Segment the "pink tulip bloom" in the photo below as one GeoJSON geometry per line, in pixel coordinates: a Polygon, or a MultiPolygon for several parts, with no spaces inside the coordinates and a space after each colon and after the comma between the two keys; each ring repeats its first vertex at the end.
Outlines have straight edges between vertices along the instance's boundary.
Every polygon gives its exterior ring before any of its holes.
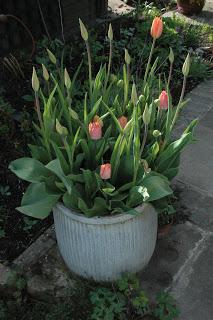
{"type": "Polygon", "coordinates": [[[155,17],[153,20],[151,28],[151,35],[154,39],[158,39],[161,35],[163,30],[163,23],[161,18],[159,17],[155,17]]]}
{"type": "Polygon", "coordinates": [[[100,170],[100,175],[102,179],[106,180],[111,178],[111,165],[110,163],[106,163],[106,164],[101,165],[100,170]]]}
{"type": "Polygon", "coordinates": [[[99,121],[94,121],[96,122],[90,122],[89,125],[89,134],[91,139],[93,140],[97,140],[101,139],[102,135],[102,127],[99,121]]]}
{"type": "Polygon", "coordinates": [[[128,121],[128,120],[125,116],[121,116],[118,120],[122,128],[123,129],[124,129],[128,121]]]}
{"type": "Polygon", "coordinates": [[[163,90],[160,95],[159,98],[159,105],[160,109],[162,109],[167,110],[168,108],[168,95],[166,91],[164,90],[163,90]]]}

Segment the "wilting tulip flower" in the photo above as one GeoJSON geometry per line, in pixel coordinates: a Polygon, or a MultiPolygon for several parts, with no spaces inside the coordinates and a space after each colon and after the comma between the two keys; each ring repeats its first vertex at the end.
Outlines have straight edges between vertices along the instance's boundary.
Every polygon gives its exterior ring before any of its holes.
{"type": "Polygon", "coordinates": [[[159,98],[159,105],[160,109],[162,109],[167,110],[168,108],[168,95],[166,91],[164,90],[163,90],[160,95],[159,98]]]}
{"type": "Polygon", "coordinates": [[[163,23],[161,18],[159,17],[155,17],[153,20],[151,28],[151,35],[154,39],[158,39],[161,35],[163,30],[163,23]]]}
{"type": "Polygon", "coordinates": [[[128,121],[126,117],[125,116],[121,116],[118,120],[120,124],[120,125],[122,128],[123,129],[124,129],[128,121]]]}
{"type": "Polygon", "coordinates": [[[102,136],[102,126],[100,122],[98,121],[94,121],[96,122],[90,122],[89,125],[89,134],[91,139],[94,140],[99,140],[102,136]]]}
{"type": "Polygon", "coordinates": [[[110,163],[106,163],[106,164],[101,165],[100,170],[100,175],[102,179],[106,180],[111,178],[111,165],[110,163]]]}

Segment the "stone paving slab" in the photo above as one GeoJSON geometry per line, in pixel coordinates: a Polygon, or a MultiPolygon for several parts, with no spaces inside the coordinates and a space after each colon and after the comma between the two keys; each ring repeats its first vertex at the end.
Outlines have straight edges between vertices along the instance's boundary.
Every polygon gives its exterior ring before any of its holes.
{"type": "Polygon", "coordinates": [[[210,129],[201,125],[200,124],[198,128],[195,132],[195,136],[198,141],[194,144],[189,145],[183,153],[181,159],[180,171],[177,179],[183,182],[196,187],[201,190],[212,196],[213,196],[213,146],[212,142],[213,138],[213,130],[210,129]]]}
{"type": "Polygon", "coordinates": [[[175,181],[175,184],[178,188],[178,190],[181,190],[179,196],[182,207],[185,207],[186,214],[189,214],[189,218],[188,216],[189,221],[198,226],[204,229],[204,230],[213,232],[213,197],[207,195],[206,192],[201,192],[200,189],[188,185],[177,181],[175,181]]]}
{"type": "Polygon", "coordinates": [[[141,282],[141,286],[146,290],[152,295],[154,295],[158,292],[171,286],[172,286],[173,280],[176,275],[187,260],[190,254],[203,238],[203,232],[198,228],[188,221],[187,223],[178,225],[173,227],[169,235],[161,240],[158,240],[154,254],[151,260],[146,269],[142,272],[140,276],[141,282]]]}
{"type": "Polygon", "coordinates": [[[213,320],[213,305],[212,301],[213,295],[213,279],[212,275],[213,267],[213,236],[205,238],[204,243],[200,243],[200,247],[195,251],[190,263],[185,265],[185,270],[183,269],[181,274],[177,281],[170,292],[178,302],[179,308],[181,312],[180,316],[180,320],[213,320]]]}
{"type": "Polygon", "coordinates": [[[113,13],[117,16],[124,15],[129,13],[134,10],[134,8],[124,3],[123,1],[119,0],[108,0],[108,7],[112,13],[113,13]]]}

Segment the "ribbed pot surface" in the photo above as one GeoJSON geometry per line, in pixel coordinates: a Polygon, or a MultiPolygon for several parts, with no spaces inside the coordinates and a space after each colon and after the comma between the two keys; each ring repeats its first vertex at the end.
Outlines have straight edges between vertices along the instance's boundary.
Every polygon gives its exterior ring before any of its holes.
{"type": "Polygon", "coordinates": [[[79,275],[86,278],[91,278],[97,281],[113,281],[119,278],[125,272],[129,272],[134,273],[140,271],[149,261],[153,253],[155,246],[157,234],[157,213],[151,204],[145,204],[137,208],[138,215],[121,214],[114,216],[89,218],[68,209],[59,203],[53,210],[56,234],[59,249],[64,260],[70,270],[79,275]]]}

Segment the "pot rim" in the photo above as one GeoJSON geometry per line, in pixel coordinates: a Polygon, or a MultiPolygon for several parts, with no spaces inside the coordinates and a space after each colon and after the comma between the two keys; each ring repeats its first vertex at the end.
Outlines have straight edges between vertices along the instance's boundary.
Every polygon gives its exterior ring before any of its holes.
{"type": "MultiPolygon", "coordinates": [[[[67,208],[61,203],[57,203],[55,209],[59,209],[58,210],[63,212],[68,218],[71,218],[76,221],[79,222],[86,224],[97,225],[106,225],[118,223],[122,223],[135,218],[138,215],[133,215],[125,213],[118,214],[113,216],[97,216],[89,218],[84,215],[80,213],[78,213],[73,210],[67,208]]],[[[139,214],[143,213],[147,213],[147,209],[150,208],[148,209],[154,210],[154,207],[149,203],[143,203],[143,204],[135,208],[138,212],[139,214]]]]}

